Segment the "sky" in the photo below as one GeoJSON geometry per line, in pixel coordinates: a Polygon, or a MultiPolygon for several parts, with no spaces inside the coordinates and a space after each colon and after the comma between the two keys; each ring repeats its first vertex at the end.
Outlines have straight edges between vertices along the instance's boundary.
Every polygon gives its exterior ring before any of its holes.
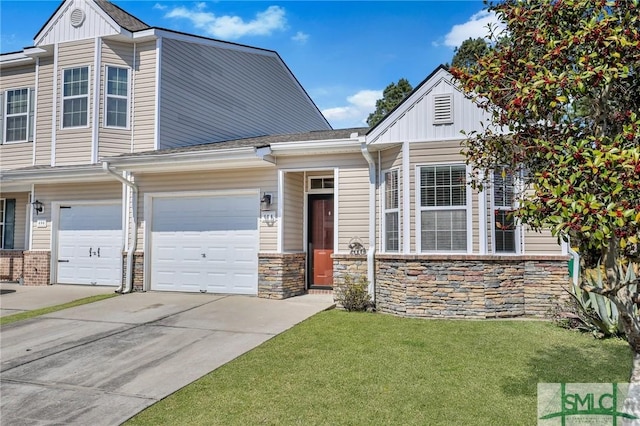
{"type": "MultiPolygon", "coordinates": [[[[465,39],[486,36],[488,24],[496,19],[484,10],[482,1],[262,1],[234,1],[112,0],[115,4],[149,25],[277,51],[315,103],[335,129],[365,126],[367,115],[375,110],[375,101],[381,97],[383,89],[389,84],[405,77],[415,88],[439,65],[451,61],[455,50],[465,39]]],[[[0,51],[4,53],[18,51],[33,44],[33,38],[57,8],[60,1],[0,0],[0,51]]]]}

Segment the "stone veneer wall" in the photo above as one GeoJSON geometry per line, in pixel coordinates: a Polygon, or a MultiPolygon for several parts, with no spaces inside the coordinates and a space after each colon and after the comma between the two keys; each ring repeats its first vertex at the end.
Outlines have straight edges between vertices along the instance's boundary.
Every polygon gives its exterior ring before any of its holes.
{"type": "MultiPolygon", "coordinates": [[[[136,251],[134,254],[133,277],[133,291],[143,291],[144,267],[144,253],[136,251]]],[[[126,279],[127,261],[127,254],[123,253],[122,279],[124,284],[126,279]]]]}
{"type": "Polygon", "coordinates": [[[35,286],[40,285],[50,285],[50,271],[51,263],[50,265],[51,253],[48,251],[24,251],[24,285],[31,285],[35,286]]]}
{"type": "Polygon", "coordinates": [[[24,256],[22,250],[0,250],[0,281],[17,281],[23,277],[24,267],[24,256]]]}
{"type": "Polygon", "coordinates": [[[262,298],[279,299],[283,299],[303,294],[305,293],[305,271],[306,253],[259,253],[258,278],[258,296],[262,298]]]}
{"type": "MultiPolygon", "coordinates": [[[[568,297],[563,288],[567,288],[569,282],[568,269],[568,256],[499,256],[477,255],[411,255],[381,254],[376,256],[376,306],[379,311],[407,317],[488,318],[498,318],[524,316],[544,317],[556,299],[568,297]]],[[[342,284],[346,274],[356,275],[367,274],[366,256],[334,255],[334,290],[342,284]]]]}

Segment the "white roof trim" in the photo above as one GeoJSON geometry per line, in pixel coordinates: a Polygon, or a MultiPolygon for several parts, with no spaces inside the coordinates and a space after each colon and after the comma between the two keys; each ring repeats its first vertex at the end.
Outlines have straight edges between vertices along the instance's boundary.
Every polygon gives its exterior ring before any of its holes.
{"type": "MultiPolygon", "coordinates": [[[[189,34],[158,28],[153,28],[153,35],[179,41],[202,44],[205,45],[225,49],[251,53],[274,57],[278,57],[277,52],[270,50],[228,42],[212,39],[206,37],[189,34]]],[[[147,33],[143,36],[148,36],[152,35],[147,32],[150,30],[146,30],[139,33],[147,33]]],[[[136,33],[136,37],[138,37],[138,33],[136,33]]]]}
{"type": "Polygon", "coordinates": [[[87,166],[78,166],[47,168],[38,168],[23,170],[10,170],[3,172],[0,176],[0,182],[2,182],[3,190],[5,184],[20,183],[20,181],[25,181],[37,183],[56,183],[83,180],[83,182],[90,181],[97,181],[110,180],[109,178],[105,179],[105,175],[100,165],[91,165],[87,166]]]}
{"type": "Polygon", "coordinates": [[[327,140],[305,141],[281,142],[271,143],[270,145],[274,154],[279,155],[298,155],[302,153],[309,153],[360,152],[360,145],[364,137],[352,139],[335,139],[327,140]]]}

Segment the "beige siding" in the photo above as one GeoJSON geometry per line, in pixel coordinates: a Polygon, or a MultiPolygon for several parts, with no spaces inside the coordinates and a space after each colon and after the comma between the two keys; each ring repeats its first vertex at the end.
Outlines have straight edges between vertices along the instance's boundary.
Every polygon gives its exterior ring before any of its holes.
{"type": "Polygon", "coordinates": [[[395,146],[380,152],[380,172],[378,190],[376,200],[376,212],[377,216],[376,225],[376,235],[378,236],[377,249],[381,252],[384,246],[383,238],[384,239],[383,229],[384,217],[383,205],[384,201],[384,172],[393,169],[398,170],[399,188],[399,212],[400,242],[399,251],[403,252],[403,243],[405,238],[410,238],[410,236],[405,236],[403,231],[404,217],[404,198],[403,187],[404,171],[402,166],[403,162],[402,151],[402,146],[395,146]]]}
{"type": "Polygon", "coordinates": [[[541,232],[536,232],[529,230],[525,230],[524,239],[524,246],[525,254],[533,255],[537,254],[542,255],[559,255],[562,251],[557,239],[551,235],[550,231],[544,230],[541,232]]]}
{"type": "Polygon", "coordinates": [[[35,144],[36,142],[36,153],[35,164],[39,166],[51,164],[51,147],[53,104],[58,101],[53,99],[54,77],[54,60],[52,56],[47,58],[40,58],[38,69],[38,85],[36,113],[37,118],[36,123],[35,144]]]}
{"type": "MultiPolygon", "coordinates": [[[[144,218],[144,194],[152,193],[194,191],[214,191],[227,190],[258,189],[260,193],[269,192],[274,194],[273,204],[277,206],[277,173],[275,169],[256,169],[250,170],[215,171],[207,172],[185,173],[147,174],[136,175],[136,180],[140,189],[140,194],[138,206],[139,230],[139,241],[138,250],[142,250],[145,223],[144,218]]],[[[270,251],[275,252],[277,248],[277,234],[279,222],[272,226],[260,222],[260,251],[270,251]]]]}
{"type": "Polygon", "coordinates": [[[85,183],[46,185],[35,185],[35,198],[44,204],[44,211],[41,215],[34,216],[34,220],[46,220],[46,226],[45,228],[34,227],[32,232],[33,236],[32,249],[37,250],[49,250],[51,247],[52,213],[51,202],[86,201],[122,200],[122,184],[115,182],[95,182],[93,183],[85,183]]]}
{"type": "MultiPolygon", "coordinates": [[[[102,49],[101,53],[102,65],[99,70],[100,74],[100,84],[98,89],[101,94],[99,108],[99,127],[98,158],[114,156],[131,152],[131,129],[105,128],[105,116],[106,88],[105,84],[107,66],[113,66],[129,69],[130,77],[134,59],[132,44],[116,42],[109,40],[102,41],[102,49]]],[[[129,123],[131,123],[131,113],[129,116],[129,123]]]]}
{"type": "Polygon", "coordinates": [[[305,221],[304,214],[304,173],[300,172],[292,172],[284,174],[284,209],[282,221],[284,228],[283,251],[298,252],[304,250],[304,225],[305,221]]]}
{"type": "MultiPolygon", "coordinates": [[[[0,168],[4,170],[30,166],[33,164],[33,146],[32,142],[15,142],[0,144],[0,168]]],[[[0,94],[2,94],[2,102],[4,103],[5,91],[10,89],[31,88],[36,88],[35,73],[35,65],[20,67],[2,68],[0,71],[0,94]]],[[[4,132],[4,125],[0,127],[0,131],[4,132]]],[[[4,108],[2,110],[4,114],[4,108]]]]}
{"type": "Polygon", "coordinates": [[[132,107],[133,111],[132,122],[132,129],[134,137],[133,151],[137,152],[153,150],[155,142],[156,75],[156,41],[136,44],[136,65],[132,82],[133,88],[132,107]]]}
{"type": "Polygon", "coordinates": [[[59,46],[58,67],[58,91],[56,124],[58,128],[56,140],[56,166],[84,164],[91,163],[92,135],[91,126],[93,122],[94,76],[94,40],[89,40],[65,43],[59,46]],[[66,68],[89,66],[89,80],[88,127],[82,128],[62,129],[61,121],[62,113],[62,84],[63,72],[66,68]]]}
{"type": "Polygon", "coordinates": [[[0,199],[16,199],[15,211],[14,244],[13,249],[18,250],[22,250],[26,249],[25,244],[26,220],[27,222],[26,214],[29,201],[29,193],[4,193],[0,192],[0,199]]]}
{"type": "Polygon", "coordinates": [[[363,159],[360,165],[349,168],[339,168],[338,211],[338,252],[349,252],[348,245],[352,238],[357,237],[361,239],[365,247],[369,247],[369,177],[367,164],[363,159]]]}

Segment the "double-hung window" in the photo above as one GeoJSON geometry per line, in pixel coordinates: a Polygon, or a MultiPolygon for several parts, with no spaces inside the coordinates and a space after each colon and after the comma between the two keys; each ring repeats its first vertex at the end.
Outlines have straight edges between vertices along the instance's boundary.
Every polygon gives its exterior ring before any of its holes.
{"type": "Polygon", "coordinates": [[[516,224],[512,213],[514,209],[515,195],[515,180],[513,174],[502,168],[494,171],[493,176],[492,195],[493,195],[494,223],[493,229],[494,237],[494,251],[497,253],[516,253],[516,224]]]}
{"type": "Polygon", "coordinates": [[[129,70],[126,68],[122,68],[107,66],[106,71],[105,109],[105,127],[127,128],[128,124],[127,119],[128,115],[129,91],[129,70]]]}
{"type": "Polygon", "coordinates": [[[4,249],[6,248],[4,243],[5,223],[5,222],[6,200],[0,198],[0,248],[4,249]]]}
{"type": "Polygon", "coordinates": [[[62,128],[82,127],[86,127],[88,123],[89,89],[89,66],[66,69],[63,72],[62,128]]]}
{"type": "Polygon", "coordinates": [[[384,175],[384,251],[389,252],[398,252],[400,244],[399,221],[399,186],[398,169],[386,171],[384,175]]]}
{"type": "Polygon", "coordinates": [[[467,252],[467,198],[466,165],[435,165],[437,166],[419,166],[420,196],[419,200],[421,252],[467,252]]]}
{"type": "Polygon", "coordinates": [[[5,111],[5,142],[24,142],[28,140],[30,111],[30,90],[27,88],[8,90],[5,94],[6,98],[5,111]]]}

